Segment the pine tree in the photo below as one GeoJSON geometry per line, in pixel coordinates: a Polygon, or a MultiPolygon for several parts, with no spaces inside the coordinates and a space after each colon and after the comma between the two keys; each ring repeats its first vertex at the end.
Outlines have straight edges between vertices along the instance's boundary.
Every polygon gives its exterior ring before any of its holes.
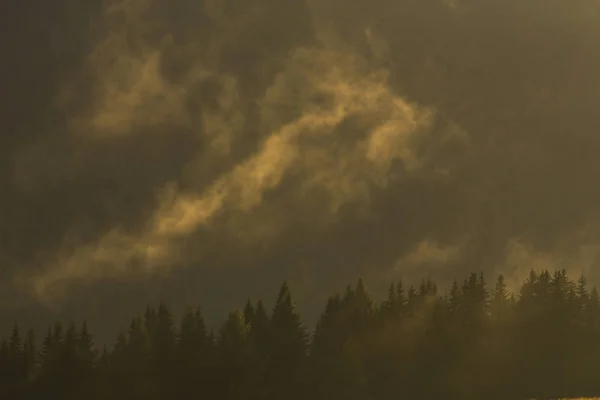
{"type": "Polygon", "coordinates": [[[76,326],[74,322],[70,322],[66,331],[63,344],[64,344],[65,348],[67,349],[74,354],[76,353],[77,345],[77,330],[76,326]]]}
{"type": "Polygon", "coordinates": [[[450,291],[449,302],[449,310],[450,314],[455,314],[459,312],[462,299],[462,294],[458,284],[458,280],[454,280],[450,291]]]}
{"type": "Polygon", "coordinates": [[[216,345],[217,341],[215,333],[213,329],[210,329],[207,335],[207,347],[212,350],[214,350],[216,345]]]}
{"type": "Polygon", "coordinates": [[[396,306],[400,309],[401,309],[406,306],[407,299],[405,295],[404,290],[403,281],[399,280],[396,285],[396,306]]]}
{"type": "Polygon", "coordinates": [[[600,335],[600,296],[597,289],[594,287],[591,292],[588,303],[588,307],[586,309],[587,313],[587,318],[591,331],[595,333],[596,335],[600,335]]]}
{"type": "Polygon", "coordinates": [[[303,396],[301,388],[307,353],[308,341],[308,335],[297,310],[288,286],[285,281],[280,289],[271,319],[272,345],[271,362],[269,368],[269,379],[270,396],[277,399],[285,397],[296,398],[303,396]]]}
{"type": "Polygon", "coordinates": [[[347,328],[343,326],[341,314],[343,308],[342,301],[338,293],[334,296],[330,296],[326,304],[325,309],[318,319],[311,348],[311,355],[320,358],[334,354],[338,356],[341,351],[341,345],[347,340],[347,328]]]}
{"type": "Polygon", "coordinates": [[[100,354],[98,358],[97,367],[98,368],[100,372],[105,373],[110,367],[110,354],[106,345],[104,345],[100,354]]]}
{"type": "Polygon", "coordinates": [[[163,396],[167,396],[172,390],[173,385],[176,380],[175,359],[176,361],[176,332],[172,314],[165,303],[161,301],[156,312],[156,321],[154,331],[154,335],[151,342],[151,353],[150,366],[152,373],[154,383],[158,386],[158,392],[163,396]]]}
{"type": "Polygon", "coordinates": [[[144,315],[144,329],[151,344],[154,339],[155,333],[156,333],[157,319],[157,312],[153,307],[147,306],[144,315]]]}
{"type": "Polygon", "coordinates": [[[462,295],[461,307],[463,311],[463,322],[464,326],[476,329],[480,328],[484,322],[487,314],[488,298],[485,281],[482,275],[478,277],[476,273],[472,273],[467,280],[464,281],[461,291],[462,295]]]}
{"type": "Polygon", "coordinates": [[[197,369],[205,356],[206,358],[207,334],[205,324],[199,307],[194,311],[189,308],[182,318],[179,333],[179,337],[177,343],[177,352],[179,362],[191,369],[197,369]]]}
{"type": "Polygon", "coordinates": [[[304,357],[307,353],[308,335],[304,326],[300,315],[297,310],[287,283],[285,281],[281,286],[271,319],[271,325],[273,337],[276,343],[277,349],[295,359],[304,357]]]}
{"type": "Polygon", "coordinates": [[[195,336],[195,325],[194,314],[192,310],[188,309],[182,318],[179,330],[179,336],[177,342],[178,352],[182,355],[189,355],[190,352],[188,350],[192,343],[194,343],[196,339],[195,336]]]}
{"type": "Polygon", "coordinates": [[[232,399],[242,397],[244,392],[247,388],[247,383],[244,378],[246,369],[249,365],[248,331],[248,327],[245,322],[243,313],[237,310],[233,310],[228,316],[226,320],[220,328],[217,346],[220,362],[222,369],[222,376],[225,380],[226,393],[223,397],[232,399]]]}
{"type": "Polygon", "coordinates": [[[347,292],[343,302],[344,313],[347,313],[347,322],[350,335],[351,334],[359,334],[365,332],[369,328],[372,321],[372,318],[375,314],[375,310],[374,303],[364,284],[363,280],[360,278],[354,290],[350,289],[347,292]]]}
{"type": "Polygon", "coordinates": [[[247,331],[248,365],[246,369],[247,378],[245,382],[250,399],[260,400],[264,399],[266,395],[264,385],[265,378],[267,374],[272,348],[270,321],[269,317],[261,300],[259,300],[256,305],[247,331]]]}
{"type": "Polygon", "coordinates": [[[52,341],[55,346],[58,346],[62,345],[63,341],[63,327],[61,322],[57,321],[54,326],[53,328],[52,335],[53,336],[52,341]]]}
{"type": "Polygon", "coordinates": [[[249,334],[249,339],[253,348],[262,355],[267,355],[269,349],[271,332],[270,331],[270,320],[262,301],[259,300],[255,308],[250,325],[249,334]]]}
{"type": "Polygon", "coordinates": [[[244,318],[244,320],[247,325],[251,324],[252,321],[254,317],[254,314],[255,310],[251,300],[249,299],[248,299],[244,308],[243,312],[244,318]]]}
{"type": "Polygon", "coordinates": [[[172,314],[164,302],[161,302],[158,307],[157,314],[153,347],[155,360],[162,365],[164,363],[169,364],[174,353],[176,340],[176,336],[172,314]]]}
{"type": "Polygon", "coordinates": [[[118,359],[121,358],[125,357],[125,353],[127,352],[127,348],[128,344],[127,337],[124,331],[123,330],[119,330],[115,343],[113,347],[112,352],[113,356],[118,359]]]}
{"type": "Polygon", "coordinates": [[[49,327],[43,341],[42,348],[40,355],[39,355],[41,367],[42,369],[48,371],[51,367],[53,354],[55,349],[54,337],[51,326],[49,327]]]}
{"type": "Polygon", "coordinates": [[[97,358],[97,352],[94,347],[93,338],[92,334],[88,331],[87,321],[83,321],[77,339],[77,350],[78,358],[80,361],[80,367],[88,374],[90,374],[96,364],[97,358]]]}
{"type": "Polygon", "coordinates": [[[15,324],[8,342],[8,355],[9,369],[8,376],[13,385],[17,386],[25,380],[26,376],[26,366],[24,356],[24,347],[19,326],[16,322],[15,324]]]}
{"type": "Polygon", "coordinates": [[[76,326],[74,322],[71,322],[68,326],[65,336],[64,341],[62,345],[60,358],[61,364],[61,368],[66,374],[71,375],[79,368],[77,356],[78,356],[78,335],[76,326]]]}
{"type": "Polygon", "coordinates": [[[10,357],[13,362],[18,362],[21,360],[23,353],[23,344],[20,332],[19,324],[14,324],[12,332],[8,343],[9,347],[10,357]]]}
{"type": "Polygon", "coordinates": [[[32,379],[36,369],[37,363],[37,353],[36,344],[35,333],[33,329],[28,329],[26,340],[23,352],[24,356],[25,376],[30,380],[32,379]]]}
{"type": "Polygon", "coordinates": [[[412,283],[409,287],[407,295],[407,314],[412,316],[416,313],[418,306],[418,297],[416,289],[415,289],[413,284],[412,283]]]}
{"type": "Polygon", "coordinates": [[[246,342],[248,334],[248,328],[246,325],[243,314],[237,310],[233,310],[229,314],[227,319],[222,326],[219,332],[218,343],[219,353],[227,363],[230,363],[236,366],[242,366],[247,347],[246,346],[246,342]]]}
{"type": "Polygon", "coordinates": [[[384,302],[381,307],[381,311],[383,315],[384,320],[397,318],[399,314],[398,312],[399,308],[397,302],[396,286],[392,283],[388,290],[388,294],[387,298],[384,302]]]}
{"type": "Polygon", "coordinates": [[[9,392],[14,382],[11,381],[11,373],[13,368],[10,356],[10,351],[8,341],[3,338],[0,342],[0,394],[9,392]]]}
{"type": "Polygon", "coordinates": [[[150,340],[144,328],[141,320],[139,317],[135,317],[131,321],[127,337],[127,359],[129,366],[138,372],[136,373],[141,373],[145,369],[150,358],[150,340]]]}
{"type": "Polygon", "coordinates": [[[207,334],[200,308],[198,307],[195,311],[189,308],[182,318],[179,330],[179,335],[176,346],[176,364],[178,367],[178,398],[188,398],[193,395],[198,384],[199,375],[206,364],[207,352],[207,334]]]}
{"type": "Polygon", "coordinates": [[[490,310],[492,317],[496,320],[501,320],[505,318],[509,309],[510,305],[510,294],[507,289],[507,287],[504,276],[500,274],[497,279],[494,289],[491,296],[490,306],[490,310]]]}
{"type": "Polygon", "coordinates": [[[25,366],[23,354],[23,340],[22,340],[19,326],[16,322],[13,327],[12,332],[4,350],[4,369],[5,385],[12,390],[19,386],[25,379],[25,366]]]}
{"type": "Polygon", "coordinates": [[[494,301],[502,303],[508,302],[509,298],[509,294],[505,280],[504,275],[500,274],[497,279],[494,291],[492,297],[494,301]]]}
{"type": "Polygon", "coordinates": [[[577,281],[576,293],[579,299],[584,300],[582,301],[587,301],[589,294],[587,288],[587,279],[582,274],[577,281]]]}

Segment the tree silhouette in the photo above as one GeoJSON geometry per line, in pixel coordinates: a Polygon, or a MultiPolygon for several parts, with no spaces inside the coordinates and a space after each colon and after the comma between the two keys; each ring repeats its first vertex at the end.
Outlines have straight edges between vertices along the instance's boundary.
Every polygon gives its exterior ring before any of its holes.
{"type": "Polygon", "coordinates": [[[155,399],[203,397],[210,398],[261,400],[268,399],[394,399],[398,398],[513,399],[589,396],[600,393],[600,297],[595,287],[589,287],[584,276],[573,282],[564,271],[531,271],[516,295],[510,292],[503,276],[498,276],[490,293],[481,274],[469,274],[460,286],[455,280],[447,293],[440,293],[437,285],[430,277],[410,286],[405,297],[402,281],[390,285],[386,299],[380,305],[374,302],[361,279],[343,293],[329,296],[310,339],[286,281],[281,286],[270,317],[261,301],[247,301],[242,311],[232,310],[215,334],[206,325],[199,307],[186,309],[176,329],[171,311],[164,302],[146,308],[143,317],[134,316],[127,331],[120,330],[113,347],[104,346],[99,355],[87,323],[63,325],[57,321],[44,335],[39,353],[32,329],[23,337],[21,327],[15,324],[8,337],[0,342],[0,394],[3,399],[39,398],[62,399],[155,399]]]}

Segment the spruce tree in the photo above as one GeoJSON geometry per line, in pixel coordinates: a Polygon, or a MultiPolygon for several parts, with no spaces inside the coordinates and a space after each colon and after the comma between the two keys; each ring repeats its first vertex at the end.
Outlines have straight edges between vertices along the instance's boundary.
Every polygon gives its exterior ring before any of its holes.
{"type": "Polygon", "coordinates": [[[77,339],[77,350],[78,358],[80,361],[80,366],[86,374],[90,374],[93,369],[96,365],[97,358],[98,354],[96,349],[94,347],[93,337],[88,328],[87,321],[83,321],[77,339]]]}
{"type": "Polygon", "coordinates": [[[37,357],[38,359],[36,342],[35,333],[33,329],[29,329],[27,333],[26,340],[23,352],[24,356],[24,360],[25,374],[29,381],[33,378],[37,365],[37,357]]]}
{"type": "Polygon", "coordinates": [[[308,335],[294,302],[288,285],[285,281],[281,287],[274,307],[271,319],[272,349],[268,375],[270,398],[283,399],[286,395],[293,399],[304,396],[302,391],[308,344],[308,335]]]}
{"type": "Polygon", "coordinates": [[[245,324],[250,325],[254,317],[255,308],[250,299],[248,299],[245,306],[243,312],[245,324]]]}
{"type": "Polygon", "coordinates": [[[245,379],[247,368],[250,367],[249,361],[248,342],[248,327],[245,322],[243,313],[237,310],[233,310],[229,314],[226,320],[220,328],[217,346],[220,360],[222,378],[225,382],[225,398],[240,398],[247,389],[247,383],[245,379]]]}

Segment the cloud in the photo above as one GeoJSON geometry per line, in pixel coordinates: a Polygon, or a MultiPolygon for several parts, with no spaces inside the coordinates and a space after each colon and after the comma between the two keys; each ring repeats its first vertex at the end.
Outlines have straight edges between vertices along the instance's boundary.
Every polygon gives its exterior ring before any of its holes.
{"type": "Polygon", "coordinates": [[[419,242],[408,252],[399,258],[394,264],[393,269],[395,274],[400,275],[404,278],[415,279],[422,279],[424,276],[434,274],[437,276],[442,275],[449,277],[448,269],[452,269],[457,262],[460,262],[464,255],[465,247],[468,243],[465,238],[454,244],[444,244],[432,239],[426,239],[419,242]]]}
{"type": "Polygon", "coordinates": [[[20,283],[45,300],[84,283],[130,279],[141,285],[139,277],[172,272],[172,278],[226,265],[255,266],[261,281],[295,275],[294,265],[306,265],[316,286],[360,276],[389,276],[430,273],[441,283],[474,271],[510,272],[545,265],[595,271],[595,245],[600,237],[596,215],[600,197],[593,183],[599,169],[596,109],[598,101],[597,13],[588,6],[540,7],[537,13],[525,13],[518,0],[506,2],[501,16],[486,2],[468,4],[459,1],[398,3],[330,0],[284,3],[274,1],[240,2],[170,2],[162,0],[107,1],[84,30],[90,13],[84,1],[57,8],[66,22],[51,50],[42,37],[56,22],[41,20],[39,33],[11,55],[8,67],[27,77],[9,101],[27,106],[11,113],[7,131],[20,127],[14,135],[2,135],[1,157],[13,182],[0,198],[3,245],[12,262],[3,267],[8,280],[18,273],[20,283]],[[39,94],[53,91],[64,83],[51,113],[39,94]],[[80,56],[88,37],[87,54],[80,56]]]}
{"type": "MultiPolygon", "coordinates": [[[[299,183],[291,190],[300,195],[316,190],[325,193],[330,204],[328,213],[335,214],[344,203],[366,201],[371,185],[385,187],[390,179],[394,163],[399,163],[407,177],[424,167],[414,149],[421,135],[425,135],[433,118],[433,111],[405,101],[390,88],[386,71],[372,67],[359,54],[324,46],[294,50],[260,101],[260,127],[266,131],[254,153],[235,163],[199,191],[182,190],[174,181],[159,194],[159,205],[141,232],[126,233],[119,229],[111,230],[97,241],[66,252],[31,278],[36,294],[43,296],[70,282],[154,271],[177,263],[177,250],[181,241],[202,228],[210,228],[223,214],[249,213],[264,204],[265,195],[278,188],[286,178],[295,177],[299,183]]],[[[121,73],[120,64],[98,68],[99,82],[106,82],[102,91],[97,92],[91,124],[99,135],[133,131],[140,124],[155,125],[168,119],[183,120],[186,89],[169,86],[160,74],[158,66],[159,53],[155,51],[133,61],[130,56],[116,57],[123,65],[126,84],[116,87],[114,74],[121,73]]],[[[203,130],[223,152],[244,131],[246,118],[242,111],[234,78],[223,77],[217,112],[203,111],[203,130]]],[[[210,157],[216,149],[212,146],[199,152],[198,158],[210,157]]]]}
{"type": "Polygon", "coordinates": [[[217,70],[217,61],[224,46],[241,31],[246,15],[230,21],[219,11],[222,5],[218,2],[206,2],[203,7],[213,20],[222,21],[224,26],[216,30],[207,50],[195,39],[189,36],[185,44],[178,43],[175,34],[169,30],[160,1],[148,0],[120,0],[105,2],[99,22],[93,31],[97,37],[86,58],[81,72],[75,75],[61,90],[55,102],[68,115],[71,133],[90,139],[109,139],[158,130],[169,132],[175,127],[187,128],[212,137],[214,150],[227,154],[231,139],[226,132],[242,125],[244,116],[241,112],[236,79],[217,70]],[[220,93],[201,93],[202,96],[217,96],[218,112],[208,109],[189,110],[190,100],[200,92],[207,90],[201,85],[207,82],[220,86],[220,93]],[[85,99],[81,86],[89,86],[89,98],[85,99]],[[168,69],[174,66],[180,73],[168,75],[168,69]]]}
{"type": "Polygon", "coordinates": [[[533,270],[537,272],[544,270],[552,271],[565,269],[571,279],[577,279],[581,274],[594,281],[598,278],[596,272],[600,262],[600,245],[581,243],[571,247],[566,251],[547,251],[536,249],[535,246],[525,240],[517,238],[513,238],[508,241],[505,250],[505,257],[495,269],[507,277],[507,283],[512,291],[518,291],[519,287],[527,278],[529,271],[533,270]]]}
{"type": "Polygon", "coordinates": [[[69,84],[63,87],[56,100],[57,104],[69,113],[71,132],[90,138],[109,138],[139,132],[141,128],[155,127],[167,123],[186,123],[186,117],[183,105],[187,94],[185,86],[170,83],[161,72],[163,54],[172,39],[166,35],[160,35],[157,22],[148,16],[154,3],[150,0],[105,1],[100,22],[94,31],[99,38],[85,60],[82,74],[75,75],[69,84]],[[82,84],[91,85],[91,101],[87,104],[79,104],[83,101],[81,88],[82,84]],[[161,37],[158,43],[154,43],[147,37],[154,33],[161,37]],[[77,109],[77,115],[71,114],[77,109]]]}

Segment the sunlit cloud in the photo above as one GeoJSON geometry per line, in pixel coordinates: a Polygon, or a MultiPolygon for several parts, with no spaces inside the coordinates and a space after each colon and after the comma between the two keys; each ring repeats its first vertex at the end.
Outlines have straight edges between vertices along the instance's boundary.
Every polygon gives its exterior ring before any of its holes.
{"type": "MultiPolygon", "coordinates": [[[[52,295],[62,290],[68,283],[168,269],[177,264],[180,242],[198,230],[219,224],[220,216],[236,213],[250,213],[260,206],[266,207],[265,194],[278,188],[285,179],[292,175],[299,179],[298,194],[314,190],[325,192],[330,203],[326,212],[334,213],[346,202],[365,201],[372,185],[387,186],[394,161],[399,162],[408,177],[423,166],[413,146],[426,131],[434,116],[431,110],[406,101],[389,87],[387,71],[370,65],[359,55],[347,50],[318,45],[294,50],[260,101],[260,125],[265,131],[255,153],[237,162],[199,191],[181,190],[175,181],[160,191],[158,207],[141,231],[129,232],[114,228],[96,241],[69,251],[63,251],[56,261],[45,266],[30,279],[38,296],[52,295]],[[350,120],[357,122],[348,126],[350,120]]],[[[93,60],[98,89],[95,93],[91,117],[84,120],[98,136],[139,132],[144,125],[153,126],[163,123],[187,123],[191,121],[184,106],[190,88],[204,78],[220,82],[221,92],[217,111],[200,110],[202,118],[199,130],[210,139],[211,147],[200,150],[197,158],[210,157],[215,152],[225,154],[238,135],[243,135],[246,118],[234,78],[214,72],[203,72],[202,65],[192,68],[185,86],[170,85],[160,72],[161,48],[145,49],[139,57],[133,57],[116,32],[100,43],[91,54],[96,57],[109,48],[117,61],[112,65],[93,60]]]]}

